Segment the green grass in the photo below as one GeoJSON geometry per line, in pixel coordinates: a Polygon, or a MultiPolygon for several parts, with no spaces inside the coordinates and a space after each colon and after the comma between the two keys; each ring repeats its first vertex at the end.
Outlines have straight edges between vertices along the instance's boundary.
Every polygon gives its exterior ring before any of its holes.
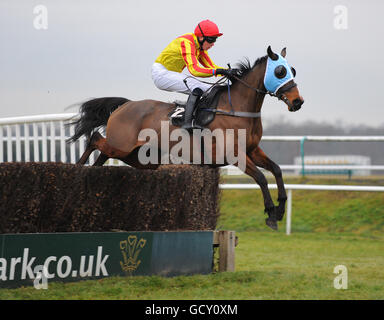
{"type": "MultiPolygon", "coordinates": [[[[309,191],[293,191],[293,209],[292,232],[290,236],[285,235],[285,221],[279,223],[279,232],[270,231],[264,222],[265,218],[260,191],[223,191],[221,202],[221,214],[218,229],[235,230],[240,241],[236,249],[236,271],[232,273],[218,273],[207,275],[183,276],[171,278],[153,277],[118,277],[73,283],[49,283],[49,290],[37,290],[31,287],[12,289],[0,289],[0,299],[132,299],[136,300],[161,299],[248,299],[320,299],[324,300],[351,299],[384,299],[384,196],[380,193],[309,191]],[[348,290],[336,290],[333,286],[335,275],[333,271],[336,265],[345,265],[348,270],[348,290]]],[[[299,181],[290,179],[286,183],[353,184],[379,185],[379,181],[340,181],[336,179],[299,181]]],[[[272,191],[275,200],[277,194],[272,191]]]]}
{"type": "Polygon", "coordinates": [[[236,273],[218,273],[209,275],[183,276],[171,278],[164,278],[155,276],[149,277],[112,278],[74,283],[50,283],[48,290],[37,290],[33,288],[5,289],[0,290],[0,299],[133,299],[137,300],[162,299],[239,299],[243,300],[268,299],[384,299],[384,274],[383,237],[371,237],[325,233],[298,233],[287,236],[281,233],[265,232],[239,232],[239,245],[236,250],[236,273]],[[333,287],[334,267],[341,264],[348,268],[348,290],[337,290],[333,287]]]}
{"type": "MultiPolygon", "coordinates": [[[[382,234],[384,230],[384,194],[380,192],[364,192],[324,191],[293,190],[292,203],[292,232],[350,232],[367,235],[382,234]]],[[[218,225],[218,229],[233,229],[237,231],[266,231],[263,199],[260,190],[224,190],[220,204],[221,216],[218,225]]],[[[332,179],[309,179],[291,178],[286,180],[287,184],[305,183],[310,184],[326,184],[333,185],[337,184],[350,185],[383,185],[383,180],[359,180],[355,181],[332,179]]],[[[271,190],[272,199],[277,199],[277,190],[271,190]]],[[[279,227],[285,229],[285,219],[279,223],[279,227]]],[[[250,182],[247,178],[243,181],[238,181],[233,178],[231,182],[250,182]]]]}

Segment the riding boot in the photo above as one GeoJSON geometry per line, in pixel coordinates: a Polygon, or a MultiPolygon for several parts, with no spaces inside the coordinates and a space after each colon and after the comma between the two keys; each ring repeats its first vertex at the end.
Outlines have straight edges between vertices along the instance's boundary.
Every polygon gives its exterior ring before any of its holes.
{"type": "Polygon", "coordinates": [[[194,123],[193,118],[193,113],[196,106],[203,92],[200,88],[195,88],[192,92],[188,98],[185,109],[184,124],[180,127],[187,130],[198,129],[203,129],[202,127],[194,123]]]}

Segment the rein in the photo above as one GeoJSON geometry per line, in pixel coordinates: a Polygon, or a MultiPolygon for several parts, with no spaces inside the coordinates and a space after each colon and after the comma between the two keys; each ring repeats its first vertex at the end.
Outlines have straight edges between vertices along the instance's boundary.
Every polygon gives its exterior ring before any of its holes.
{"type": "MultiPolygon", "coordinates": [[[[228,112],[228,111],[220,109],[207,109],[205,108],[200,110],[203,110],[218,114],[230,116],[239,117],[256,118],[261,117],[261,112],[250,112],[234,111],[231,99],[230,91],[229,78],[227,78],[228,80],[227,84],[228,90],[228,97],[231,108],[231,111],[228,112]]],[[[220,85],[225,82],[226,77],[224,77],[213,83],[212,86],[202,95],[206,94],[211,91],[213,87],[220,85]]],[[[251,89],[257,91],[255,92],[263,93],[267,93],[265,92],[260,90],[252,87],[238,77],[234,76],[234,77],[246,86],[251,89]]],[[[208,84],[211,84],[211,83],[199,80],[200,82],[208,84]]],[[[184,81],[184,82],[188,88],[185,80],[184,81]]]]}
{"type": "MultiPolygon", "coordinates": [[[[256,118],[261,117],[261,112],[248,112],[234,111],[233,106],[231,100],[229,78],[227,78],[228,80],[227,84],[228,88],[228,97],[229,103],[231,107],[231,111],[221,110],[223,109],[206,109],[209,111],[223,115],[238,117],[256,118]]],[[[267,94],[278,99],[284,101],[289,107],[293,107],[291,103],[284,93],[288,91],[298,85],[292,81],[292,84],[285,88],[285,90],[278,95],[272,92],[259,89],[252,86],[237,76],[233,76],[234,80],[235,79],[248,88],[258,93],[263,94],[267,94]]],[[[222,78],[212,85],[212,87],[207,91],[210,91],[213,87],[223,83],[222,78]]]]}
{"type": "MultiPolygon", "coordinates": [[[[231,107],[231,111],[229,112],[224,110],[218,109],[212,110],[212,111],[223,115],[239,117],[256,118],[261,117],[261,112],[256,112],[258,113],[252,112],[248,112],[234,111],[231,99],[230,91],[229,78],[228,79],[227,85],[228,89],[228,97],[229,103],[231,107]]],[[[259,90],[250,86],[246,83],[244,82],[245,85],[250,88],[254,90],[259,90]]],[[[238,79],[240,78],[234,77],[238,79]]],[[[241,79],[240,80],[243,82],[241,79]]]]}
{"type": "MultiPolygon", "coordinates": [[[[261,117],[261,112],[249,112],[235,111],[232,104],[231,100],[229,80],[230,80],[227,76],[228,82],[227,81],[228,92],[228,98],[231,109],[230,111],[219,109],[204,109],[205,111],[209,111],[217,114],[218,113],[222,115],[238,117],[255,118],[261,117]]],[[[284,101],[292,109],[292,105],[291,103],[284,93],[288,91],[292,88],[297,86],[297,84],[293,82],[287,87],[280,94],[276,94],[272,92],[267,90],[265,91],[254,87],[250,85],[246,82],[237,76],[233,76],[234,80],[235,79],[248,88],[258,93],[263,94],[267,94],[278,99],[284,101]]],[[[225,77],[220,79],[211,86],[206,92],[211,91],[213,87],[220,85],[225,81],[225,77]]],[[[208,82],[200,81],[204,83],[212,84],[208,82]]],[[[184,80],[187,87],[186,80],[184,80]]]]}
{"type": "Polygon", "coordinates": [[[265,94],[267,94],[273,97],[275,97],[283,101],[290,107],[292,107],[292,105],[289,100],[284,93],[297,86],[297,84],[293,82],[288,86],[286,87],[284,91],[283,91],[278,95],[274,93],[267,90],[268,91],[261,90],[251,86],[240,78],[236,76],[233,76],[234,78],[245,86],[254,91],[258,93],[265,94]]]}

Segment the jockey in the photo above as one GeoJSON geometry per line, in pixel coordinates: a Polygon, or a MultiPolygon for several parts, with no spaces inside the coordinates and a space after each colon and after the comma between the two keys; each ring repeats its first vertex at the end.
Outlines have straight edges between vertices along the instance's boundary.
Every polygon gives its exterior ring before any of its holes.
{"type": "Polygon", "coordinates": [[[215,23],[209,20],[204,20],[197,25],[193,33],[185,34],[175,39],[160,53],[152,67],[152,78],[157,88],[163,90],[190,94],[187,101],[183,128],[187,130],[200,127],[192,124],[193,111],[203,92],[208,90],[212,85],[203,83],[197,79],[182,73],[183,69],[187,67],[190,73],[196,77],[210,77],[219,75],[234,76],[235,69],[224,69],[214,64],[208,55],[207,51],[214,46],[216,39],[222,35],[215,23]]]}

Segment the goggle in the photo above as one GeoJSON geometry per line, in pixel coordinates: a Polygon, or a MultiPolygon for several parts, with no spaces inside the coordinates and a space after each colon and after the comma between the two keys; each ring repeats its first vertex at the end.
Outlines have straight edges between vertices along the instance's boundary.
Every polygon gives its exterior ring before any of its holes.
{"type": "Polygon", "coordinates": [[[208,43],[212,43],[216,42],[217,38],[218,37],[205,37],[205,39],[208,43]]]}

